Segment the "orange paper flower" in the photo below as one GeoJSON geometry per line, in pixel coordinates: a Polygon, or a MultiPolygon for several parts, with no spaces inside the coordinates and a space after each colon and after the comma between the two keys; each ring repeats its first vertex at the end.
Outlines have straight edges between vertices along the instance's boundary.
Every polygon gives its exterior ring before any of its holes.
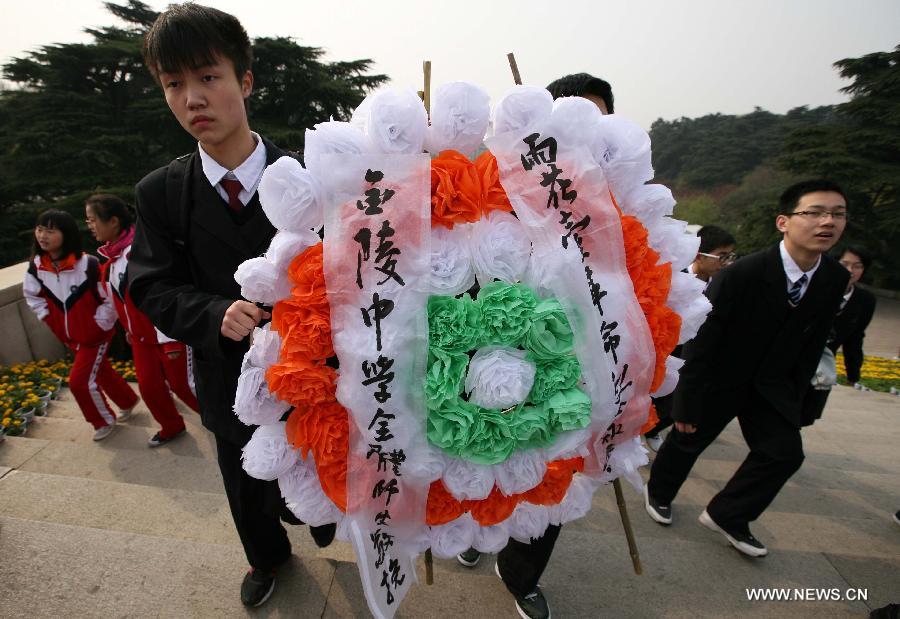
{"type": "Polygon", "coordinates": [[[490,526],[506,520],[512,514],[523,495],[519,494],[508,496],[503,494],[495,484],[487,498],[479,501],[464,501],[463,506],[481,526],[490,526]]]}
{"type": "Polygon", "coordinates": [[[681,317],[675,312],[665,305],[658,305],[645,312],[648,324],[653,337],[653,341],[656,351],[656,360],[654,377],[650,389],[651,393],[660,387],[665,377],[665,361],[678,342],[681,326],[681,317]]]}
{"type": "Polygon", "coordinates": [[[512,212],[513,208],[504,189],[499,180],[499,171],[495,156],[489,151],[485,151],[476,158],[475,162],[482,188],[483,204],[483,210],[485,214],[493,210],[498,210],[506,212],[512,212]]]}
{"type": "Polygon", "coordinates": [[[334,369],[323,364],[304,360],[288,361],[283,360],[271,366],[266,372],[266,378],[270,391],[278,396],[282,400],[294,406],[300,407],[317,405],[334,401],[337,374],[334,369]]]}
{"type": "Polygon", "coordinates": [[[650,431],[658,424],[659,420],[658,414],[656,409],[653,403],[651,402],[649,409],[647,420],[641,428],[639,432],[640,435],[643,435],[650,431]]]}
{"type": "Polygon", "coordinates": [[[347,470],[348,464],[346,454],[344,458],[337,461],[322,464],[318,462],[316,464],[317,472],[320,484],[325,494],[341,511],[346,513],[347,507],[347,470]]]}
{"type": "Polygon", "coordinates": [[[478,171],[472,161],[457,151],[449,150],[440,153],[431,163],[431,186],[432,226],[443,225],[452,230],[454,224],[475,222],[481,218],[483,201],[481,185],[478,171]]]}
{"type": "Polygon", "coordinates": [[[337,401],[322,405],[295,409],[288,418],[286,426],[286,435],[289,442],[300,450],[305,459],[311,450],[317,463],[328,463],[346,459],[349,449],[349,421],[347,412],[337,401]]]}
{"type": "Polygon", "coordinates": [[[297,305],[306,307],[327,305],[326,288],[324,275],[323,256],[323,245],[321,242],[310,247],[294,258],[289,267],[288,274],[294,286],[292,293],[293,300],[297,305]]]}
{"type": "Polygon", "coordinates": [[[323,361],[334,355],[330,318],[329,305],[308,307],[296,302],[293,298],[276,303],[273,312],[273,326],[282,338],[281,353],[281,361],[309,360],[314,361],[323,361]]]}
{"type": "Polygon", "coordinates": [[[431,483],[427,499],[426,510],[426,524],[430,526],[436,526],[448,523],[461,515],[464,511],[462,503],[453,497],[447,490],[442,481],[438,480],[431,483]]]}

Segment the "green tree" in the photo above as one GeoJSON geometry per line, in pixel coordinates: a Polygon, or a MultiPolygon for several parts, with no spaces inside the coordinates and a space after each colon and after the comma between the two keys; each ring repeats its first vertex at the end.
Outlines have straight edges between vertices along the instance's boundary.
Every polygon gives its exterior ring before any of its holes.
{"type": "MultiPolygon", "coordinates": [[[[0,266],[20,260],[26,253],[30,230],[37,210],[56,204],[68,205],[73,196],[115,188],[129,200],[133,184],[151,170],[194,148],[194,142],[169,113],[159,88],[145,68],[139,52],[144,35],[158,14],[140,0],[127,0],[123,3],[105,2],[106,8],[124,25],[85,29],[94,39],[86,44],[54,43],[4,65],[3,77],[14,85],[0,94],[0,266]]],[[[254,40],[256,92],[249,102],[250,125],[287,148],[302,151],[305,128],[332,117],[345,120],[369,90],[385,82],[388,76],[369,73],[373,61],[366,59],[344,62],[324,62],[321,48],[302,46],[287,38],[261,38],[254,40]]]]}

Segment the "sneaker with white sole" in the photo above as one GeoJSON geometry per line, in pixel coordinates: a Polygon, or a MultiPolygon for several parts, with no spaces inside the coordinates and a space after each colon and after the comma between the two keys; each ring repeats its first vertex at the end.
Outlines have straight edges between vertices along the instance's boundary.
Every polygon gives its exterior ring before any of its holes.
{"type": "Polygon", "coordinates": [[[726,531],[713,520],[705,509],[699,517],[699,522],[711,530],[721,533],[729,542],[736,549],[746,555],[752,557],[761,557],[767,555],[767,548],[748,531],[746,533],[726,531]]]}
{"type": "Polygon", "coordinates": [[[99,428],[95,430],[93,437],[93,441],[99,441],[104,439],[114,430],[115,426],[114,424],[109,424],[99,428]]]}
{"type": "Polygon", "coordinates": [[[893,514],[893,519],[899,526],[900,524],[900,511],[898,511],[893,514]]]}
{"type": "Polygon", "coordinates": [[[157,432],[148,442],[148,447],[155,448],[165,444],[185,434],[186,429],[184,428],[173,436],[166,438],[162,437],[160,432],[157,432]]]}
{"type": "Polygon", "coordinates": [[[478,563],[481,556],[481,552],[474,548],[470,548],[457,555],[457,559],[460,564],[466,567],[475,567],[478,563]]]}
{"type": "Polygon", "coordinates": [[[649,495],[648,487],[645,483],[644,488],[645,509],[650,517],[655,521],[660,524],[667,526],[672,523],[672,516],[671,505],[665,505],[661,504],[649,495]]]}
{"type": "MultiPolygon", "coordinates": [[[[513,594],[517,612],[522,619],[551,619],[551,613],[546,599],[540,589],[540,584],[532,592],[524,596],[513,594]]],[[[497,577],[503,580],[502,576],[499,570],[499,563],[495,562],[495,566],[494,570],[497,577]]]]}
{"type": "Polygon", "coordinates": [[[141,401],[139,399],[132,407],[118,411],[116,418],[117,422],[124,422],[131,418],[137,405],[141,401]]]}
{"type": "Polygon", "coordinates": [[[646,446],[655,453],[659,450],[664,440],[664,436],[657,435],[655,436],[645,436],[646,446]]]}

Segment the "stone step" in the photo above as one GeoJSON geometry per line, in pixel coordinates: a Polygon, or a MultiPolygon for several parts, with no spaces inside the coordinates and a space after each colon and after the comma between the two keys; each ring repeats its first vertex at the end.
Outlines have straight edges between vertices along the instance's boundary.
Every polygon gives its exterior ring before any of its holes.
{"type": "MultiPolygon", "coordinates": [[[[70,419],[85,420],[77,403],[69,390],[63,388],[57,400],[51,400],[47,410],[48,416],[53,417],[60,417],[70,419]]],[[[158,429],[158,425],[142,400],[136,406],[133,414],[127,423],[133,425],[152,427],[158,429]]],[[[198,414],[176,399],[176,407],[188,423],[195,422],[199,427],[200,423],[198,414]]]]}
{"type": "MultiPolygon", "coordinates": [[[[52,412],[47,417],[36,417],[30,424],[25,438],[38,439],[56,442],[65,442],[96,446],[103,449],[128,450],[149,450],[148,441],[158,430],[158,426],[133,425],[130,420],[117,425],[114,431],[102,441],[93,441],[94,428],[84,420],[54,416],[52,412]]],[[[155,448],[171,454],[216,460],[216,450],[213,436],[198,424],[190,423],[186,434],[163,446],[155,448]]]]}

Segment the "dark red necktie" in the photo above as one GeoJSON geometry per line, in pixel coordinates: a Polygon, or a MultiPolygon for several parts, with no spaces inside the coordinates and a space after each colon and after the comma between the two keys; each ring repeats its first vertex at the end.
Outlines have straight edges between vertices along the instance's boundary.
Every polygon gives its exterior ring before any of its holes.
{"type": "Polygon", "coordinates": [[[242,184],[237,180],[223,179],[219,182],[225,190],[228,196],[228,207],[235,212],[238,212],[242,209],[243,205],[238,196],[243,189],[242,184]]]}

